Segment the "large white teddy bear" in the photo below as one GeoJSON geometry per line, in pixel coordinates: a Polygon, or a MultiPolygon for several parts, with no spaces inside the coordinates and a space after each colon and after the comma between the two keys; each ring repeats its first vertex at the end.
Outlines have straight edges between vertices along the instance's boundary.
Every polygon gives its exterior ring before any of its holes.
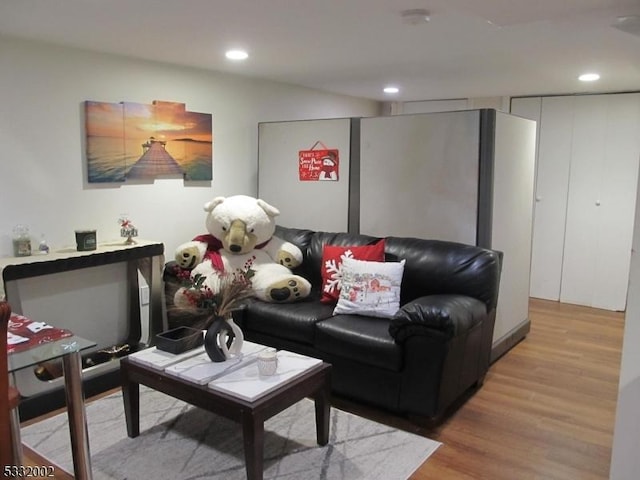
{"type": "Polygon", "coordinates": [[[180,267],[190,270],[192,279],[197,273],[206,276],[205,285],[217,293],[221,287],[220,278],[228,273],[246,270],[249,265],[255,274],[251,277],[252,293],[255,297],[268,302],[291,302],[309,296],[311,284],[301,276],[294,275],[290,269],[302,264],[303,255],[298,247],[275,236],[275,217],[279,215],[279,210],[260,199],[242,195],[226,197],[217,197],[203,206],[207,213],[206,227],[209,234],[201,235],[177,248],[175,258],[180,267]]]}

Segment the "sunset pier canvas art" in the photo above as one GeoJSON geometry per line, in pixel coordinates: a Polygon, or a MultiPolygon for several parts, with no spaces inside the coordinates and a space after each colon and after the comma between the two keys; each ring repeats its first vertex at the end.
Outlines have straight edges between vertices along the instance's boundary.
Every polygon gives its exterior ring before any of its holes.
{"type": "Polygon", "coordinates": [[[113,183],[149,181],[158,178],[182,178],[188,181],[212,181],[213,140],[212,115],[187,111],[183,103],[155,101],[150,104],[143,104],[127,102],[114,103],[91,101],[85,101],[86,123],[86,150],[88,183],[113,183]]]}

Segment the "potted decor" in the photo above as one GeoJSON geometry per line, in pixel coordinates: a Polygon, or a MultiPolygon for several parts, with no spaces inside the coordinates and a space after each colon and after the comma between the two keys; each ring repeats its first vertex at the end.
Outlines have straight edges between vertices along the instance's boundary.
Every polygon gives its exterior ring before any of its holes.
{"type": "Polygon", "coordinates": [[[232,313],[240,307],[242,301],[251,295],[251,277],[255,274],[251,268],[252,262],[248,261],[243,270],[239,269],[220,276],[217,289],[213,290],[208,286],[206,276],[199,274],[191,276],[190,271],[181,269],[178,275],[181,280],[181,287],[177,292],[174,298],[176,308],[201,320],[194,322],[193,327],[177,327],[197,331],[202,340],[202,330],[207,330],[203,340],[206,352],[212,361],[220,362],[240,353],[244,339],[242,331],[233,320],[232,313]]]}

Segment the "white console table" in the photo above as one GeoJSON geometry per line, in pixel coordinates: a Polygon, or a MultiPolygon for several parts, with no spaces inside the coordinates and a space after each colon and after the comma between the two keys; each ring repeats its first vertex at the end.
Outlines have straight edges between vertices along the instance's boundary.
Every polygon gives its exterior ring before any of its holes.
{"type": "MultiPolygon", "coordinates": [[[[78,335],[96,341],[95,351],[109,347],[114,343],[101,342],[99,333],[106,331],[117,332],[118,343],[125,343],[134,349],[152,345],[156,334],[167,329],[167,325],[162,278],[164,263],[164,245],[159,242],[136,239],[136,244],[126,245],[123,240],[98,244],[97,250],[79,252],[72,248],[55,250],[45,255],[34,255],[26,257],[0,257],[0,298],[5,297],[15,313],[30,316],[28,305],[33,305],[34,297],[40,306],[38,319],[59,328],[66,328],[78,335]],[[142,341],[143,327],[140,308],[139,272],[149,286],[148,308],[149,312],[148,336],[146,341],[142,341]],[[117,291],[115,299],[119,304],[111,316],[104,299],[89,295],[102,295],[102,284],[107,285],[108,293],[113,293],[114,285],[117,291]],[[64,300],[64,309],[69,311],[68,317],[80,317],[81,324],[74,327],[59,306],[61,296],[64,300]],[[57,314],[48,315],[47,306],[50,302],[57,314]],[[87,278],[96,283],[90,288],[86,283],[87,278]],[[78,304],[72,304],[77,297],[78,304]]],[[[14,380],[24,396],[34,398],[32,405],[38,405],[37,397],[62,387],[62,379],[39,381],[31,371],[21,371],[14,380]]],[[[85,379],[97,377],[112,371],[118,367],[119,362],[108,362],[87,368],[82,372],[85,379]]]]}
{"type": "Polygon", "coordinates": [[[80,251],[70,248],[54,251],[45,255],[35,255],[24,257],[10,257],[0,258],[0,270],[2,277],[0,284],[0,299],[6,297],[15,313],[22,314],[21,291],[19,280],[29,278],[124,262],[127,262],[127,279],[129,290],[129,338],[133,341],[139,340],[141,334],[138,271],[142,273],[150,288],[150,309],[149,328],[150,338],[167,328],[162,299],[162,271],[164,264],[164,245],[159,242],[140,240],[134,244],[128,245],[116,242],[99,244],[94,251],[80,251]]]}

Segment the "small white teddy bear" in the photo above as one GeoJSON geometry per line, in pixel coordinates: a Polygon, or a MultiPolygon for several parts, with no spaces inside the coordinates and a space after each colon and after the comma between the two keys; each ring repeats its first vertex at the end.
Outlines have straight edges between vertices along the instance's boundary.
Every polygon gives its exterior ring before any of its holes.
{"type": "MultiPolygon", "coordinates": [[[[191,270],[191,278],[198,274],[206,276],[205,285],[217,292],[220,288],[220,276],[227,272],[244,271],[249,264],[254,273],[251,279],[253,297],[269,302],[291,302],[307,297],[311,289],[310,283],[301,276],[294,275],[290,269],[302,264],[303,255],[298,247],[275,236],[275,217],[279,215],[278,209],[259,199],[243,195],[225,197],[217,197],[203,206],[207,213],[206,227],[209,234],[201,235],[177,248],[174,258],[181,268],[191,270]]],[[[180,303],[178,298],[179,290],[176,295],[176,304],[180,303]]]]}

